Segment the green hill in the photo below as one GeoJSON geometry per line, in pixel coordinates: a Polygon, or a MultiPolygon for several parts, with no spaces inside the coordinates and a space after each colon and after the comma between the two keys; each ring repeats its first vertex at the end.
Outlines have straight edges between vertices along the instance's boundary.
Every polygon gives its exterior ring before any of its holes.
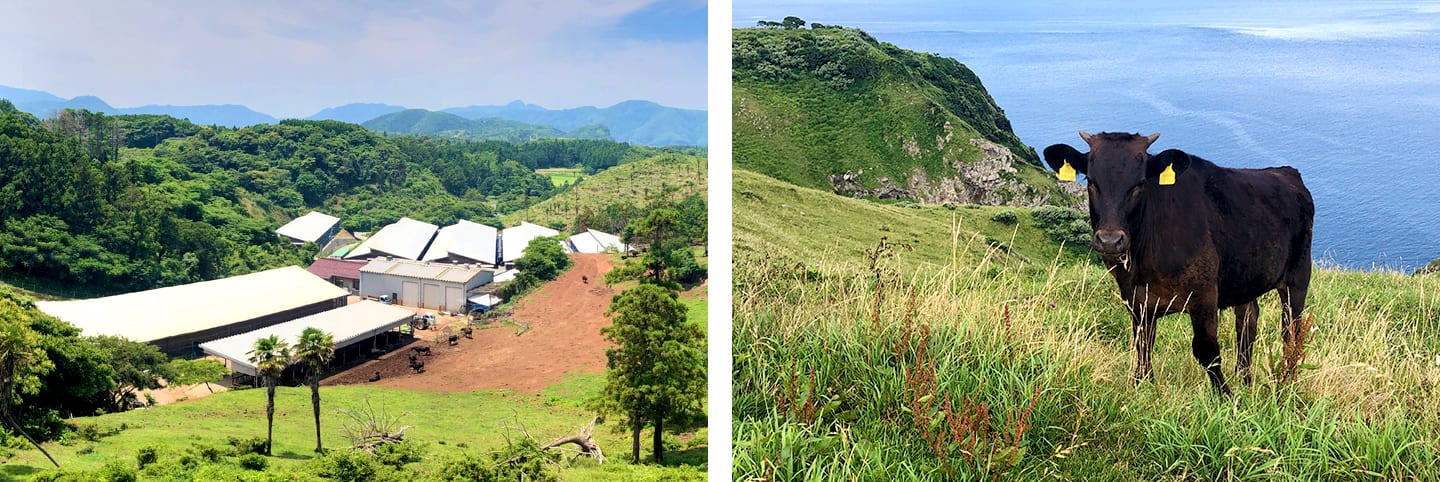
{"type": "MultiPolygon", "coordinates": [[[[608,209],[629,211],[645,203],[647,198],[664,193],[673,201],[691,195],[706,196],[708,183],[706,158],[673,153],[665,153],[615,166],[590,176],[585,176],[569,188],[544,201],[504,216],[502,220],[507,227],[525,221],[545,225],[564,223],[567,231],[573,230],[576,219],[584,211],[600,212],[608,209]]],[[[592,226],[593,228],[619,235],[614,226],[592,226]]]]}
{"type": "Polygon", "coordinates": [[[1035,152],[1021,142],[976,75],[956,60],[903,50],[856,29],[826,28],[818,29],[735,29],[733,53],[733,148],[735,165],[805,187],[881,197],[898,197],[933,203],[964,202],[992,205],[1075,204],[1073,195],[1067,194],[1042,167],[1035,152]],[[854,181],[833,178],[850,173],[854,181]]]}
{"type": "Polygon", "coordinates": [[[511,142],[521,142],[553,138],[598,139],[610,139],[609,132],[603,126],[593,125],[581,126],[568,134],[550,126],[536,125],[500,118],[488,118],[468,119],[451,113],[430,111],[422,109],[409,109],[380,116],[363,123],[364,127],[374,131],[398,134],[430,135],[439,137],[470,140],[499,140],[511,142]]]}

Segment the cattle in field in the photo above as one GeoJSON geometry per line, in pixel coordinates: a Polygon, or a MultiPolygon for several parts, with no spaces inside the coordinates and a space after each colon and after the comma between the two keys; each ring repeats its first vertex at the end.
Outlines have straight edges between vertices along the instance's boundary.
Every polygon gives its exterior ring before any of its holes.
{"type": "Polygon", "coordinates": [[[1134,380],[1151,379],[1151,356],[1157,319],[1171,313],[1188,313],[1193,323],[1192,354],[1205,369],[1214,389],[1221,394],[1231,393],[1220,368],[1221,358],[1217,334],[1220,309],[1235,308],[1237,352],[1236,375],[1248,385],[1260,296],[1275,289],[1282,303],[1281,334],[1288,344],[1304,309],[1311,273],[1311,243],[1315,203],[1296,169],[1289,167],[1254,169],[1225,168],[1174,148],[1152,156],[1147,151],[1159,134],[1079,133],[1091,150],[1083,153],[1063,143],[1045,148],[1044,160],[1063,179],[1074,180],[1075,173],[1086,175],[1092,233],[1092,246],[1112,274],[1131,314],[1137,357],[1134,380]]]}
{"type": "Polygon", "coordinates": [[[418,360],[410,363],[410,368],[416,373],[423,373],[425,370],[425,364],[423,360],[418,360]]]}
{"type": "Polygon", "coordinates": [[[453,334],[448,336],[447,340],[450,346],[454,346],[458,344],[459,335],[453,335],[453,334]]]}
{"type": "Polygon", "coordinates": [[[371,382],[375,382],[380,380],[381,376],[379,371],[376,371],[373,376],[369,377],[368,381],[371,382]]]}
{"type": "Polygon", "coordinates": [[[411,348],[413,352],[423,355],[427,356],[431,355],[431,348],[428,346],[416,346],[411,348]]]}
{"type": "Polygon", "coordinates": [[[473,330],[470,326],[466,326],[461,328],[461,332],[463,336],[467,339],[473,339],[473,330]]]}

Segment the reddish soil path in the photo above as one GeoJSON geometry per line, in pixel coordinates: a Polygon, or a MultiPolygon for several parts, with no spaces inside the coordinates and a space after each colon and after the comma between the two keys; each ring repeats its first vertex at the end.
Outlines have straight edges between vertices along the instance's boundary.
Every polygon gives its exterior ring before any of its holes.
{"type": "Polygon", "coordinates": [[[414,346],[430,345],[433,355],[420,357],[425,363],[425,373],[415,374],[408,366],[409,349],[403,348],[324,379],[322,385],[367,384],[415,390],[462,392],[489,389],[508,389],[524,393],[536,393],[572,372],[600,372],[606,363],[604,351],[609,345],[599,330],[611,323],[604,314],[615,292],[602,281],[612,266],[607,254],[572,254],[575,265],[555,280],[526,296],[516,308],[512,320],[530,328],[518,337],[516,328],[499,322],[474,330],[473,340],[461,337],[457,346],[450,346],[442,337],[442,333],[455,333],[465,322],[462,317],[442,317],[440,330],[417,331],[414,346]],[[378,370],[382,378],[374,383],[366,381],[378,370]],[[582,283],[581,276],[588,277],[589,283],[582,283]]]}

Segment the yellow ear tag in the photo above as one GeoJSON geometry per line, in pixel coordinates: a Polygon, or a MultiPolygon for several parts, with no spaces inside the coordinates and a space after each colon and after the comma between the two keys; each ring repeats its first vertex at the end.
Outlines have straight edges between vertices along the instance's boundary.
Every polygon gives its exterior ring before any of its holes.
{"type": "Polygon", "coordinates": [[[1173,165],[1167,165],[1165,169],[1159,176],[1158,181],[1159,185],[1171,185],[1175,184],[1176,174],[1173,169],[1173,165]]]}
{"type": "Polygon", "coordinates": [[[1076,181],[1076,171],[1068,162],[1068,160],[1064,160],[1063,164],[1057,172],[1057,179],[1064,181],[1076,181]]]}

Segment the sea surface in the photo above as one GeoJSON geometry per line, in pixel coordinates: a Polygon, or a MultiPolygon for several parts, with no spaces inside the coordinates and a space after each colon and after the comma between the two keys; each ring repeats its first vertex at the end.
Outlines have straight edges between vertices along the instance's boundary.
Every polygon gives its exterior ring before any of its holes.
{"type": "MultiPolygon", "coordinates": [[[[1059,142],[1087,150],[1077,132],[1115,131],[1162,134],[1150,152],[1177,148],[1227,167],[1293,166],[1299,169],[1317,204],[1312,253],[1321,265],[1411,271],[1440,256],[1440,14],[1427,8],[1400,8],[1359,16],[1340,11],[1313,11],[1306,22],[1270,21],[1297,17],[1286,11],[1265,12],[1249,21],[1226,20],[1225,11],[1149,16],[1152,25],[1097,21],[1044,22],[999,12],[993,22],[975,18],[915,20],[923,12],[872,21],[819,21],[863,28],[880,40],[908,49],[955,58],[977,73],[1022,140],[1038,150],[1059,142]]],[[[757,12],[736,4],[736,26],[753,25],[757,12]]],[[[843,12],[854,18],[867,18],[863,12],[843,12]]]]}

